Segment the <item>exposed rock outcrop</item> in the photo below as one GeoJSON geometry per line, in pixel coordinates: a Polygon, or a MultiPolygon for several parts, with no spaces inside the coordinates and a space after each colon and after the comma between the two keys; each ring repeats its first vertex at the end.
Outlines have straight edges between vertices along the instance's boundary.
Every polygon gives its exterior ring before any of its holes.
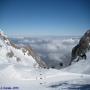
{"type": "Polygon", "coordinates": [[[81,37],[81,39],[80,39],[79,43],[72,49],[72,53],[71,53],[71,61],[70,64],[72,63],[73,60],[77,58],[77,62],[78,60],[83,59],[83,58],[86,59],[88,57],[86,56],[87,51],[90,50],[90,30],[86,31],[83,36],[81,37]],[[78,58],[77,57],[78,57],[78,58]]]}

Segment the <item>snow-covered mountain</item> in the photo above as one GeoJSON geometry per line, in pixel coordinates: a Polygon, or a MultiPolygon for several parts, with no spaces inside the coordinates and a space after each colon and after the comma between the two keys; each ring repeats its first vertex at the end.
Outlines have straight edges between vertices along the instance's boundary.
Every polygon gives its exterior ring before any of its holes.
{"type": "Polygon", "coordinates": [[[11,63],[16,64],[14,63],[19,64],[20,64],[33,67],[35,66],[38,67],[42,67],[42,68],[46,67],[47,69],[47,66],[43,60],[41,60],[41,59],[37,54],[33,52],[32,48],[29,46],[31,45],[27,46],[22,47],[24,46],[20,47],[22,46],[18,46],[11,42],[10,39],[6,36],[8,35],[5,35],[1,30],[0,35],[0,63],[11,63]]]}
{"type": "Polygon", "coordinates": [[[50,68],[54,66],[55,69],[57,69],[70,72],[77,73],[90,74],[90,51],[89,51],[86,53],[87,57],[86,61],[85,59],[82,59],[77,62],[74,62],[73,60],[72,65],[69,66],[69,63],[71,58],[70,54],[71,55],[72,48],[76,45],[77,45],[80,39],[80,37],[68,37],[70,36],[66,37],[65,36],[63,37],[44,37],[30,38],[26,38],[20,39],[22,38],[14,39],[18,42],[15,43],[18,45],[22,44],[23,45],[31,45],[39,54],[44,60],[48,65],[50,68]],[[63,66],[61,66],[58,64],[63,63],[63,66]]]}
{"type": "MultiPolygon", "coordinates": [[[[83,59],[77,62],[73,62],[69,67],[68,62],[70,58],[70,55],[72,47],[76,45],[79,40],[79,38],[71,38],[73,37],[61,39],[59,38],[43,38],[27,40],[23,39],[21,43],[18,43],[17,45],[11,42],[9,38],[2,32],[0,32],[0,89],[10,88],[13,90],[13,88],[15,88],[21,90],[90,90],[90,52],[87,53],[87,59],[85,60],[83,59]],[[47,62],[48,66],[50,62],[52,67],[54,64],[56,68],[59,64],[59,63],[56,64],[57,60],[59,62],[63,62],[64,66],[61,70],[59,67],[59,71],[57,68],[53,69],[52,68],[46,69],[43,68],[45,67],[49,68],[48,67],[44,61],[35,53],[29,45],[29,44],[34,48],[36,48],[33,50],[40,51],[42,52],[37,52],[40,54],[41,53],[44,57],[46,53],[49,56],[44,58],[48,61],[47,62]],[[52,61],[49,61],[48,57],[52,58],[50,60],[52,61]],[[27,44],[23,43],[24,42],[28,42],[27,44]],[[44,67],[42,68],[36,68],[38,67],[44,67]],[[53,61],[54,59],[54,63],[53,61]],[[23,45],[20,45],[21,44],[23,45]]],[[[16,41],[18,41],[17,39],[16,41]]]]}

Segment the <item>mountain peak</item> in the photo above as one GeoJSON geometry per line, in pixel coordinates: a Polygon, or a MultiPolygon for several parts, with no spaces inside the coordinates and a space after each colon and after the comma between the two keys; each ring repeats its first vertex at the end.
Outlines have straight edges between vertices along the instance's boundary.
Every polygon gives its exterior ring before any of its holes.
{"type": "Polygon", "coordinates": [[[41,58],[37,55],[36,54],[32,49],[30,46],[26,46],[24,47],[15,45],[17,44],[12,43],[12,41],[6,36],[8,35],[5,35],[3,31],[0,30],[0,58],[1,56],[0,60],[1,58],[2,62],[5,61],[13,63],[20,63],[26,65],[32,66],[33,68],[34,64],[38,64],[36,65],[39,66],[43,68],[46,67],[47,69],[47,66],[43,60],[41,60],[41,58]]]}
{"type": "Polygon", "coordinates": [[[6,37],[7,39],[7,35],[0,29],[0,36],[6,37]]]}

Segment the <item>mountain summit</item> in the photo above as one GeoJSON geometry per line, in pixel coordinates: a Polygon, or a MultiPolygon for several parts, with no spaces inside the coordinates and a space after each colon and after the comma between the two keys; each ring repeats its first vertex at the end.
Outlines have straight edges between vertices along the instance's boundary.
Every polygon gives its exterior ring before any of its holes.
{"type": "Polygon", "coordinates": [[[9,38],[8,39],[7,35],[4,34],[3,31],[0,31],[0,63],[5,63],[9,62],[7,63],[20,64],[27,65],[32,67],[37,66],[35,67],[47,68],[47,66],[45,62],[32,50],[31,46],[18,46],[11,42],[9,38]]]}

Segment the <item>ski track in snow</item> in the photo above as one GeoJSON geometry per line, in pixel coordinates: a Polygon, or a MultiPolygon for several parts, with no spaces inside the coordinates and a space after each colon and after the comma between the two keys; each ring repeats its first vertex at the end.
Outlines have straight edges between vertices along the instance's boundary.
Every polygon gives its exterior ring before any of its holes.
{"type": "Polygon", "coordinates": [[[36,89],[40,90],[44,89],[45,90],[57,90],[61,89],[64,90],[65,88],[67,89],[71,87],[72,89],[73,87],[73,85],[77,85],[76,88],[82,85],[89,85],[90,83],[90,75],[82,74],[73,73],[65,72],[58,70],[52,69],[46,70],[48,69],[41,69],[37,68],[39,69],[32,68],[31,70],[21,67],[19,67],[19,68],[13,65],[8,65],[8,67],[3,69],[4,70],[0,71],[0,85],[13,86],[18,86],[20,90],[36,90],[36,89]],[[3,79],[1,79],[2,77],[3,75],[3,79]],[[4,75],[5,73],[6,75],[6,76],[4,75]],[[55,76],[54,74],[55,72],[55,76]]]}

